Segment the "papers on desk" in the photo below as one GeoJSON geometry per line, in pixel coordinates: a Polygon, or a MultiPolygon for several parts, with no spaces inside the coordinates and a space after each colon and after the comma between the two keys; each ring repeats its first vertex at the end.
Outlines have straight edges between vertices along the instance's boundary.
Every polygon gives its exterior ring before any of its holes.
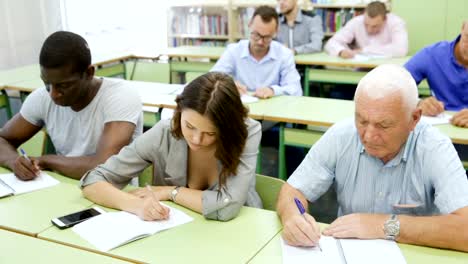
{"type": "Polygon", "coordinates": [[[241,99],[242,103],[246,104],[247,103],[253,103],[258,101],[260,100],[256,97],[248,94],[243,94],[242,96],[241,94],[241,99]]]}
{"type": "Polygon", "coordinates": [[[384,264],[405,264],[406,262],[398,246],[394,241],[382,240],[339,239],[326,236],[322,236],[320,240],[321,252],[317,247],[313,248],[305,248],[289,246],[281,239],[283,255],[283,263],[314,263],[347,264],[371,264],[375,263],[384,264]]]}
{"type": "Polygon", "coordinates": [[[169,207],[170,211],[169,220],[149,221],[141,220],[138,216],[124,211],[106,213],[96,216],[73,227],[72,230],[97,248],[102,251],[107,251],[125,244],[156,233],[168,229],[190,222],[194,219],[176,208],[169,207]]]}
{"type": "Polygon", "coordinates": [[[442,113],[436,116],[422,116],[421,120],[432,125],[449,124],[452,117],[451,115],[444,113],[442,113]]]}
{"type": "Polygon", "coordinates": [[[359,53],[361,54],[357,54],[351,59],[354,61],[358,62],[362,62],[371,60],[376,59],[386,59],[390,58],[389,56],[373,54],[363,54],[359,53]]]}
{"type": "Polygon", "coordinates": [[[25,181],[19,179],[12,173],[0,174],[0,197],[12,195],[16,195],[33,191],[53,186],[60,182],[49,175],[43,172],[42,173],[33,180],[25,181]]]}

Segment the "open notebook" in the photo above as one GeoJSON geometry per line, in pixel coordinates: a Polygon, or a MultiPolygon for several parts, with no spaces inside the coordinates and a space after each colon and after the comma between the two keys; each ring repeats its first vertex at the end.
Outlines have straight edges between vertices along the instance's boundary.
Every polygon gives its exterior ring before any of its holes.
{"type": "Polygon", "coordinates": [[[72,230],[97,248],[102,251],[107,251],[125,244],[156,233],[160,231],[172,228],[189,222],[194,219],[181,211],[171,207],[170,208],[169,220],[149,221],[141,220],[138,216],[124,211],[106,213],[96,216],[73,227],[72,230]]]}
{"type": "Polygon", "coordinates": [[[21,194],[53,186],[60,182],[44,172],[40,172],[42,173],[33,180],[25,181],[19,179],[12,173],[0,174],[0,197],[5,197],[5,196],[21,194]]]}
{"type": "Polygon", "coordinates": [[[403,264],[407,263],[398,246],[394,241],[382,240],[378,239],[374,240],[346,239],[337,239],[327,236],[321,236],[320,243],[321,250],[317,247],[310,248],[289,246],[281,239],[282,246],[283,260],[283,264],[292,263],[296,264],[305,263],[316,263],[339,264],[371,264],[375,263],[384,264],[403,264]]]}

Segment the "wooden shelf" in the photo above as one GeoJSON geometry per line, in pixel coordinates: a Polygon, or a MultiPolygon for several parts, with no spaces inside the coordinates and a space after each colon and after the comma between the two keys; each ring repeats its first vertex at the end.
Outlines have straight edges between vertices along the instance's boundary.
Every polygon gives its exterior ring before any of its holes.
{"type": "Polygon", "coordinates": [[[361,8],[363,9],[367,6],[364,4],[355,4],[357,5],[351,4],[312,4],[312,7],[315,8],[323,8],[336,9],[340,9],[344,8],[349,9],[354,8],[361,9],[361,8]]]}
{"type": "Polygon", "coordinates": [[[168,36],[171,38],[184,38],[199,39],[218,40],[228,40],[229,37],[226,35],[210,35],[192,34],[172,34],[168,36]]]}
{"type": "Polygon", "coordinates": [[[172,0],[172,3],[169,4],[170,7],[227,7],[229,4],[229,0],[196,0],[198,1],[190,0],[172,0]]]}

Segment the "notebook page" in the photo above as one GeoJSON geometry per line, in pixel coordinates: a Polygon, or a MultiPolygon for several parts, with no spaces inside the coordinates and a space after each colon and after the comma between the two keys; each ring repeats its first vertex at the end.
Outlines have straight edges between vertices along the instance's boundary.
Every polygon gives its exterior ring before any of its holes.
{"type": "Polygon", "coordinates": [[[316,263],[339,264],[343,264],[341,258],[336,242],[337,240],[332,237],[325,236],[321,236],[319,243],[322,251],[317,247],[297,247],[291,246],[286,244],[282,238],[281,239],[283,259],[283,264],[287,264],[316,263]]]}
{"type": "Polygon", "coordinates": [[[379,239],[368,240],[356,239],[340,239],[341,244],[343,249],[347,264],[372,264],[376,263],[383,264],[406,264],[406,261],[401,252],[396,242],[387,240],[379,239]]]}
{"type": "Polygon", "coordinates": [[[42,171],[39,176],[32,180],[26,181],[21,180],[16,177],[13,173],[4,174],[0,174],[0,179],[14,190],[14,194],[20,194],[29,192],[49,187],[53,186],[59,183],[59,181],[42,171]]]}
{"type": "Polygon", "coordinates": [[[432,125],[449,124],[452,117],[451,115],[444,113],[442,113],[436,116],[422,116],[421,119],[428,123],[432,125]]]}
{"type": "Polygon", "coordinates": [[[5,197],[13,194],[13,190],[7,185],[0,180],[0,198],[3,197],[5,197]]]}
{"type": "Polygon", "coordinates": [[[141,220],[138,216],[124,211],[107,213],[99,215],[74,226],[72,230],[97,248],[102,251],[107,251],[135,240],[151,235],[157,232],[190,222],[194,219],[181,211],[170,207],[170,211],[169,220],[149,221],[141,220]]]}

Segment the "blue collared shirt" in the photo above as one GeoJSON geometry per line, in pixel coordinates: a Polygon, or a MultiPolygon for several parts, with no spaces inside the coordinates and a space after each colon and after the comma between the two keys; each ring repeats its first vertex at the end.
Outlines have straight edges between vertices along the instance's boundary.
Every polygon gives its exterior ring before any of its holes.
{"type": "Polygon", "coordinates": [[[460,34],[456,39],[451,42],[443,41],[434,44],[423,49],[416,54],[405,64],[405,68],[411,73],[418,85],[422,80],[427,79],[429,85],[432,93],[438,100],[444,102],[446,110],[457,111],[468,107],[468,70],[455,59],[454,52],[455,45],[460,39],[460,34]]]}
{"type": "Polygon", "coordinates": [[[334,183],[339,207],[338,216],[354,213],[371,213],[421,215],[447,214],[468,205],[468,183],[463,166],[449,138],[427,123],[419,122],[396,157],[385,164],[379,159],[368,154],[361,142],[353,120],[346,120],[333,125],[310,150],[306,157],[295,172],[289,177],[288,183],[302,192],[309,201],[315,201],[334,183]]]}
{"type": "Polygon", "coordinates": [[[254,91],[259,88],[269,87],[274,90],[275,95],[287,95],[302,96],[302,91],[300,81],[300,77],[295,67],[294,57],[291,51],[278,42],[272,41],[267,55],[258,61],[249,53],[249,40],[242,40],[237,43],[230,44],[215,65],[211,70],[226,73],[230,75],[237,81],[244,85],[246,85],[249,91],[254,91]]]}

